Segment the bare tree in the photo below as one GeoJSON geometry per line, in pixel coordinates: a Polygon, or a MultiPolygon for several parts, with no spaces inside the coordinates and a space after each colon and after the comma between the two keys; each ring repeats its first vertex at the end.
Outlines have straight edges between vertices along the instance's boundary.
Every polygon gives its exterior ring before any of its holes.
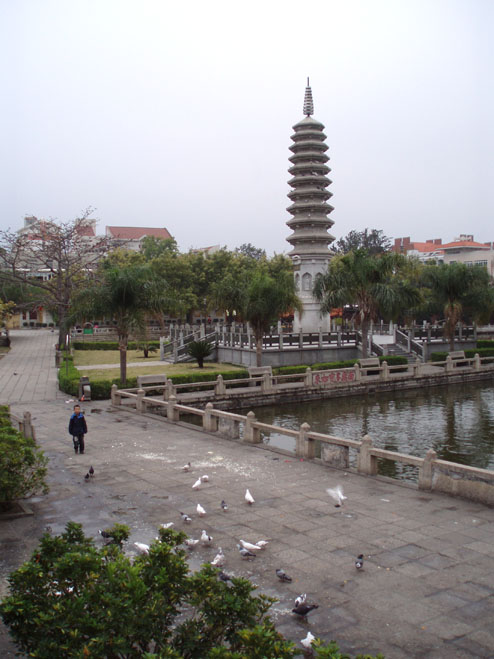
{"type": "Polygon", "coordinates": [[[0,280],[7,283],[26,283],[40,292],[40,301],[47,307],[57,312],[59,325],[59,345],[63,345],[67,314],[73,293],[83,282],[87,274],[92,271],[98,261],[109,249],[110,245],[108,237],[96,237],[93,230],[94,219],[89,218],[93,210],[88,208],[81,217],[71,221],[58,223],[52,220],[35,220],[16,233],[10,230],[0,231],[0,280]]]}

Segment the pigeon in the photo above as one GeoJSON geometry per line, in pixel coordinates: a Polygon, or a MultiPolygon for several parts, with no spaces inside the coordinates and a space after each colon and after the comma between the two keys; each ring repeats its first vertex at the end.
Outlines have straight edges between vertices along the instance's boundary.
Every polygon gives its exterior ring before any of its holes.
{"type": "Polygon", "coordinates": [[[226,582],[231,581],[231,576],[223,571],[220,571],[218,574],[218,578],[222,581],[226,583],[226,582]]]}
{"type": "Polygon", "coordinates": [[[297,607],[302,604],[306,602],[307,597],[306,593],[302,593],[304,594],[299,595],[295,600],[294,606],[297,607]]]}
{"type": "Polygon", "coordinates": [[[87,473],[84,478],[86,482],[88,482],[90,478],[90,477],[89,473],[87,473]]]}
{"type": "Polygon", "coordinates": [[[187,548],[191,550],[195,548],[195,546],[199,543],[199,539],[187,538],[185,541],[185,546],[186,544],[187,548]]]}
{"type": "Polygon", "coordinates": [[[211,565],[215,567],[221,567],[223,566],[225,561],[225,557],[221,548],[220,546],[217,554],[211,562],[211,565]]]}
{"type": "Polygon", "coordinates": [[[112,534],[109,533],[105,530],[103,530],[99,529],[98,532],[104,539],[111,539],[113,538],[112,534]]]}
{"type": "Polygon", "coordinates": [[[298,606],[292,609],[292,612],[303,618],[306,618],[309,613],[313,610],[319,607],[318,606],[317,604],[311,604],[303,603],[298,606]]]}
{"type": "Polygon", "coordinates": [[[269,542],[265,540],[262,540],[258,541],[254,544],[257,546],[261,549],[265,549],[269,542]]]}
{"type": "Polygon", "coordinates": [[[188,515],[186,513],[180,512],[181,517],[184,523],[190,523],[192,520],[192,518],[188,515]]]}
{"type": "Polygon", "coordinates": [[[196,509],[198,514],[202,517],[206,515],[206,511],[198,502],[196,509]]]}
{"type": "Polygon", "coordinates": [[[139,553],[144,554],[148,554],[149,552],[149,545],[142,543],[138,542],[134,542],[134,545],[137,549],[139,553]]]}
{"type": "Polygon", "coordinates": [[[239,544],[237,544],[237,547],[242,558],[247,559],[256,557],[256,554],[243,547],[239,544]]]}
{"type": "Polygon", "coordinates": [[[279,568],[280,569],[276,569],[276,574],[280,580],[280,581],[285,582],[291,582],[292,580],[292,578],[287,575],[284,570],[279,568]]]}
{"type": "Polygon", "coordinates": [[[204,530],[202,530],[201,539],[202,543],[205,545],[209,545],[212,543],[213,537],[207,534],[208,533],[204,530]]]}
{"type": "Polygon", "coordinates": [[[93,466],[91,465],[89,469],[89,472],[88,472],[91,477],[93,477],[95,472],[93,466]]]}
{"type": "Polygon", "coordinates": [[[192,485],[192,489],[196,490],[197,489],[198,489],[202,482],[201,478],[198,478],[195,483],[192,485]]]}
{"type": "Polygon", "coordinates": [[[255,501],[249,490],[250,489],[246,489],[245,496],[245,501],[250,505],[252,505],[255,501]]]}
{"type": "Polygon", "coordinates": [[[363,554],[360,554],[357,558],[355,562],[355,566],[357,570],[359,570],[363,568],[363,562],[364,557],[363,554]]]}
{"type": "Polygon", "coordinates": [[[239,540],[240,544],[244,549],[246,549],[251,552],[256,552],[260,550],[262,548],[258,546],[258,545],[247,542],[243,540],[239,540]]]}
{"type": "Polygon", "coordinates": [[[312,642],[316,637],[309,631],[307,635],[303,640],[302,638],[300,642],[305,648],[309,649],[311,646],[312,642]]]}
{"type": "Polygon", "coordinates": [[[209,477],[208,475],[204,475],[199,479],[203,482],[207,482],[209,481],[209,477]]]}
{"type": "Polygon", "coordinates": [[[174,522],[167,522],[169,523],[164,523],[160,524],[161,528],[166,529],[167,529],[173,526],[174,524],[174,522]]]}
{"type": "Polygon", "coordinates": [[[326,489],[327,494],[336,501],[335,507],[342,507],[343,503],[347,498],[343,493],[342,487],[338,485],[336,488],[330,489],[331,488],[326,489]]]}
{"type": "Polygon", "coordinates": [[[182,468],[182,469],[184,472],[188,472],[191,468],[191,463],[189,460],[189,462],[185,464],[182,468]]]}
{"type": "Polygon", "coordinates": [[[228,506],[227,503],[223,500],[222,500],[220,505],[223,511],[227,511],[228,510],[228,506]]]}

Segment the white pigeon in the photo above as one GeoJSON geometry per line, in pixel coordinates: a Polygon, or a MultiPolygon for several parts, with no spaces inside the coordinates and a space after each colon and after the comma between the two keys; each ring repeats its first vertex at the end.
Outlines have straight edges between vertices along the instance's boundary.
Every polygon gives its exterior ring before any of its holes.
{"type": "Polygon", "coordinates": [[[185,544],[189,549],[193,549],[199,543],[199,539],[188,538],[185,540],[185,544]]]}
{"type": "Polygon", "coordinates": [[[217,554],[211,562],[211,565],[215,567],[221,567],[223,566],[225,561],[225,557],[221,548],[220,546],[217,554]]]}
{"type": "Polygon", "coordinates": [[[139,542],[134,542],[134,545],[141,554],[148,554],[149,552],[149,545],[139,542]]]}
{"type": "Polygon", "coordinates": [[[188,472],[189,471],[191,467],[191,463],[189,462],[183,466],[182,469],[184,472],[188,472]]]}
{"type": "Polygon", "coordinates": [[[261,540],[254,543],[261,549],[265,549],[269,542],[265,540],[261,540]]]}
{"type": "Polygon", "coordinates": [[[167,529],[173,526],[175,524],[172,522],[167,522],[169,523],[164,523],[160,524],[161,527],[165,529],[167,529]]]}
{"type": "Polygon", "coordinates": [[[336,501],[335,507],[342,507],[343,503],[347,498],[343,493],[342,487],[339,484],[337,487],[332,489],[330,488],[326,489],[327,494],[336,501]]]}
{"type": "Polygon", "coordinates": [[[198,478],[195,483],[192,485],[192,489],[196,490],[197,489],[198,489],[202,482],[201,478],[198,478]]]}
{"type": "Polygon", "coordinates": [[[192,518],[188,515],[186,513],[180,512],[181,517],[185,524],[186,523],[190,523],[192,520],[192,518]]]}
{"type": "Polygon", "coordinates": [[[209,481],[209,477],[208,475],[204,475],[199,479],[203,482],[207,482],[209,481]]]}
{"type": "Polygon", "coordinates": [[[208,535],[205,530],[202,530],[201,539],[202,543],[206,545],[210,545],[213,539],[212,536],[208,535]]]}
{"type": "Polygon", "coordinates": [[[302,604],[306,602],[307,596],[307,595],[308,594],[304,593],[300,595],[295,599],[295,607],[297,607],[302,604]]]}
{"type": "Polygon", "coordinates": [[[252,544],[243,540],[239,540],[240,544],[244,549],[246,549],[251,552],[256,552],[261,550],[261,547],[256,544],[252,544]]]}
{"type": "Polygon", "coordinates": [[[315,640],[316,637],[309,631],[306,637],[300,641],[302,645],[306,648],[310,648],[313,640],[315,640]]]}
{"type": "Polygon", "coordinates": [[[206,511],[198,502],[196,509],[197,513],[202,517],[206,515],[206,511]]]}
{"type": "Polygon", "coordinates": [[[246,489],[245,495],[245,499],[248,504],[251,505],[255,502],[255,501],[249,490],[250,489],[246,489]]]}

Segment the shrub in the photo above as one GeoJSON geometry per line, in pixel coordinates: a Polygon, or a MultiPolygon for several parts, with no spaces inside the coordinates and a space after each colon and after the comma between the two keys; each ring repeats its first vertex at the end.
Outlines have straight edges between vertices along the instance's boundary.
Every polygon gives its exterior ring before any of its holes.
{"type": "MultiPolygon", "coordinates": [[[[253,595],[257,587],[245,578],[233,577],[228,584],[218,579],[219,569],[205,563],[198,572],[190,572],[185,551],[180,547],[186,538],[185,533],[162,528],[147,554],[132,559],[123,553],[122,544],[130,536],[128,527],[118,524],[106,531],[115,539],[113,543],[98,548],[92,539],[84,535],[80,524],[69,522],[64,533],[54,537],[46,532],[30,559],[9,576],[10,594],[0,603],[0,613],[20,651],[32,657],[91,657],[98,659],[109,657],[150,657],[176,659],[191,657],[231,659],[243,657],[274,659],[289,659],[302,653],[279,633],[268,615],[269,609],[276,600],[263,594],[253,595]]],[[[343,659],[335,643],[325,644],[318,638],[314,643],[314,658],[343,659]]]]}
{"type": "MultiPolygon", "coordinates": [[[[480,357],[489,357],[494,356],[494,347],[487,347],[483,348],[480,348],[465,350],[465,358],[473,358],[477,352],[480,357]]],[[[429,359],[433,362],[441,361],[445,361],[447,356],[448,356],[449,352],[432,352],[429,359]]]]}
{"type": "Polygon", "coordinates": [[[478,340],[477,343],[477,348],[494,348],[494,340],[478,340]]]}
{"type": "Polygon", "coordinates": [[[200,341],[193,341],[189,343],[187,351],[189,355],[197,361],[199,368],[203,368],[205,358],[211,355],[214,349],[213,344],[206,340],[202,340],[200,341]]]}
{"type": "Polygon", "coordinates": [[[2,407],[0,418],[0,507],[5,507],[16,499],[29,497],[38,492],[45,493],[49,490],[45,480],[48,460],[33,439],[26,438],[18,431],[11,426],[8,407],[2,407]]]}

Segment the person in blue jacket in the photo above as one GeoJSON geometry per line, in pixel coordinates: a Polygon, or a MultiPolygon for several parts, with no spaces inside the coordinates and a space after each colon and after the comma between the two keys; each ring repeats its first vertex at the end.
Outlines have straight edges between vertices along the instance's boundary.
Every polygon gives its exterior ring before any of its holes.
{"type": "Polygon", "coordinates": [[[69,432],[72,436],[75,453],[83,454],[85,449],[84,436],[87,432],[87,424],[84,415],[81,411],[80,407],[77,403],[74,407],[74,411],[70,418],[69,427],[69,432]]]}

